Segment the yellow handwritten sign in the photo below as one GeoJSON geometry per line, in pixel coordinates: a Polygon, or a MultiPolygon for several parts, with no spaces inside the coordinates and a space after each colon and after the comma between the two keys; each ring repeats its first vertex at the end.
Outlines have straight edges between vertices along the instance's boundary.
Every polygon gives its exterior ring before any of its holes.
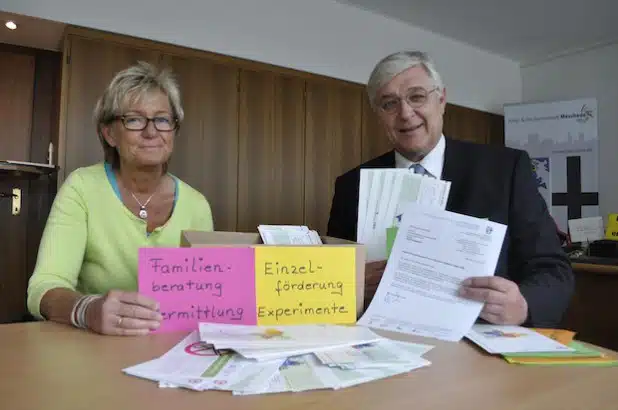
{"type": "Polygon", "coordinates": [[[356,272],[355,249],[350,247],[336,247],[326,248],[313,246],[299,247],[270,247],[264,246],[255,248],[255,266],[257,321],[258,325],[274,325],[324,323],[337,323],[342,324],[356,322],[356,272]]]}
{"type": "Polygon", "coordinates": [[[608,217],[608,222],[605,235],[607,239],[614,240],[618,241],[618,214],[609,214],[608,217]]]}

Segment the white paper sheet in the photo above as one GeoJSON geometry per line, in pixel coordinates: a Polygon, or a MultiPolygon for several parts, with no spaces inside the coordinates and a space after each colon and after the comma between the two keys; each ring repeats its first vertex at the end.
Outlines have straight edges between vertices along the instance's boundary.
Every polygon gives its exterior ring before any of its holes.
{"type": "Polygon", "coordinates": [[[200,340],[212,344],[218,349],[258,349],[262,348],[271,349],[279,347],[292,349],[322,346],[334,346],[353,345],[378,341],[385,339],[365,327],[321,324],[308,325],[261,326],[220,324],[214,323],[199,323],[200,340]]]}
{"type": "Polygon", "coordinates": [[[572,242],[588,243],[594,241],[602,239],[604,236],[603,217],[589,217],[587,218],[581,218],[568,220],[569,234],[572,242]]]}
{"type": "Polygon", "coordinates": [[[412,203],[406,209],[385,271],[374,298],[358,324],[376,328],[458,342],[470,330],[482,308],[482,303],[462,298],[457,294],[462,281],[471,276],[493,276],[507,227],[498,223],[412,203]]]}
{"type": "MultiPolygon", "coordinates": [[[[363,243],[371,243],[372,241],[375,224],[378,218],[379,202],[382,197],[384,174],[384,172],[378,172],[374,170],[369,171],[372,176],[371,190],[368,193],[368,203],[365,221],[358,221],[364,225],[362,237],[363,243]]],[[[370,255],[367,259],[371,260],[370,255]]],[[[368,249],[368,253],[370,254],[370,249],[368,249]]]]}
{"type": "Polygon", "coordinates": [[[337,367],[343,369],[364,369],[392,367],[418,364],[420,357],[434,347],[430,345],[420,344],[389,340],[385,340],[380,342],[334,349],[314,353],[321,363],[330,367],[337,367]]]}
{"type": "Polygon", "coordinates": [[[243,377],[243,369],[254,363],[237,355],[219,356],[205,346],[201,347],[198,332],[194,331],[163,355],[153,360],[123,369],[124,372],[130,375],[151,380],[196,390],[218,389],[234,383],[243,377]]]}
{"type": "Polygon", "coordinates": [[[566,352],[575,350],[533,330],[519,326],[503,326],[488,324],[475,324],[466,337],[490,353],[495,354],[524,353],[566,352]]]}
{"type": "Polygon", "coordinates": [[[323,244],[317,231],[311,230],[306,226],[280,225],[259,225],[258,230],[264,244],[273,245],[316,245],[323,244]]]}
{"type": "Polygon", "coordinates": [[[371,189],[373,175],[370,169],[361,169],[360,174],[359,193],[358,214],[357,235],[356,233],[357,242],[363,243],[364,237],[365,222],[367,219],[367,211],[369,199],[369,193],[371,189]]]}

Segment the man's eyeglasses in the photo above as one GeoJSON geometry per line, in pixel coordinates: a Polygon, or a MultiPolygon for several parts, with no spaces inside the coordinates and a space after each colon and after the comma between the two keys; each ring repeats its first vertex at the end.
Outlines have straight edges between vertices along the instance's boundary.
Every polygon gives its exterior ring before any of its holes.
{"type": "Polygon", "coordinates": [[[127,130],[136,131],[144,130],[148,125],[148,123],[152,121],[156,130],[166,132],[175,130],[178,126],[178,122],[176,119],[169,116],[157,116],[151,118],[139,115],[124,115],[115,117],[121,120],[122,123],[127,130]]]}
{"type": "Polygon", "coordinates": [[[436,87],[430,90],[420,87],[416,87],[411,89],[410,89],[404,98],[388,96],[383,99],[378,103],[378,107],[384,112],[388,114],[392,114],[400,112],[404,100],[412,109],[422,107],[427,101],[430,94],[440,88],[436,87]]]}

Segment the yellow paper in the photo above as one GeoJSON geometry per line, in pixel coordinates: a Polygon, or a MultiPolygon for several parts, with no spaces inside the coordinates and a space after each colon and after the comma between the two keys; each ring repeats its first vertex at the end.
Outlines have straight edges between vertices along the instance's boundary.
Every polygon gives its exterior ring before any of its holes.
{"type": "Polygon", "coordinates": [[[351,247],[323,247],[315,246],[257,246],[255,254],[257,321],[258,325],[283,325],[329,323],[347,324],[356,322],[356,270],[355,249],[351,247]]]}
{"type": "Polygon", "coordinates": [[[614,240],[618,240],[618,214],[609,214],[608,217],[608,222],[606,230],[606,239],[614,240]]]}
{"type": "Polygon", "coordinates": [[[569,331],[570,330],[555,329],[537,328],[533,328],[533,330],[560,343],[565,345],[569,345],[575,336],[575,332],[569,331]]]}
{"type": "Polygon", "coordinates": [[[592,357],[515,357],[505,357],[507,362],[513,364],[534,364],[538,365],[563,364],[577,365],[610,364],[618,364],[618,360],[605,356],[590,358],[592,357]]]}

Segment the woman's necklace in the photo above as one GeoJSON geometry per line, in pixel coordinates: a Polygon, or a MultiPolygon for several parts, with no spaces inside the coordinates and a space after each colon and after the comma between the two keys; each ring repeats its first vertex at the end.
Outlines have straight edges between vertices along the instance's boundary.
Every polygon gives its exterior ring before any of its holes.
{"type": "Polygon", "coordinates": [[[138,214],[139,218],[143,220],[147,220],[148,216],[148,212],[146,208],[154,196],[158,191],[161,186],[162,182],[164,178],[162,178],[159,182],[154,191],[146,201],[146,202],[142,204],[142,203],[132,191],[128,190],[125,184],[125,187],[131,194],[135,201],[139,204],[140,208],[138,214]]]}
{"type": "Polygon", "coordinates": [[[139,214],[138,214],[141,219],[146,220],[148,217],[148,213],[146,208],[156,192],[155,190],[150,196],[144,204],[142,204],[139,200],[134,194],[132,191],[131,193],[133,197],[139,205],[140,207],[139,214]]]}

